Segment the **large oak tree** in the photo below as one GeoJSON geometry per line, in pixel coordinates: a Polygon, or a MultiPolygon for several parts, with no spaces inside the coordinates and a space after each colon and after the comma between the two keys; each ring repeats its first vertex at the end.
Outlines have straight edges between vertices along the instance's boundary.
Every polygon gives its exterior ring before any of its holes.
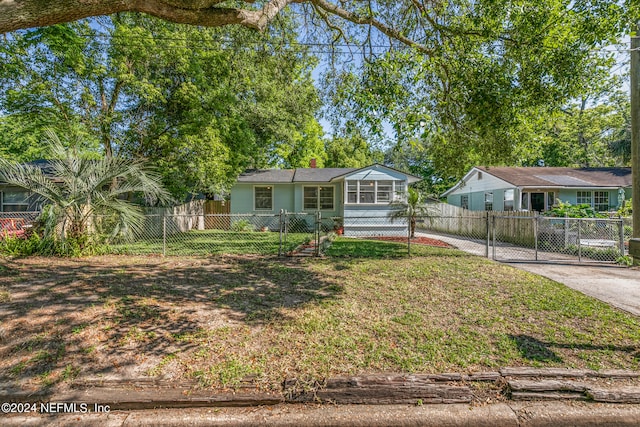
{"type": "Polygon", "coordinates": [[[292,11],[297,20],[299,37],[307,41],[319,34],[321,49],[335,49],[339,45],[353,46],[370,67],[345,74],[340,70],[331,76],[329,97],[334,101],[334,116],[368,128],[379,135],[385,122],[392,124],[398,140],[419,137],[435,155],[433,162],[445,165],[448,173],[461,173],[469,164],[511,162],[517,147],[527,143],[528,133],[521,131],[529,126],[528,119],[553,114],[587,92],[590,80],[597,79],[611,66],[612,54],[602,53],[604,48],[630,32],[631,23],[640,16],[640,2],[628,0],[312,0],[229,1],[211,0],[145,0],[65,1],[23,0],[0,2],[0,32],[4,32],[126,11],[142,12],[174,22],[213,27],[235,25],[265,31],[281,16],[292,11]]]}
{"type": "Polygon", "coordinates": [[[142,15],[126,13],[11,33],[0,46],[0,155],[23,162],[43,156],[39,136],[47,129],[53,129],[71,144],[78,144],[100,156],[145,159],[162,171],[166,186],[178,197],[191,193],[220,193],[246,168],[275,166],[282,163],[298,166],[316,156],[317,149],[309,146],[305,130],[319,127],[314,116],[320,103],[310,75],[316,61],[298,44],[291,22],[281,17],[277,33],[262,34],[242,28],[202,28],[171,23],[142,15]]]}

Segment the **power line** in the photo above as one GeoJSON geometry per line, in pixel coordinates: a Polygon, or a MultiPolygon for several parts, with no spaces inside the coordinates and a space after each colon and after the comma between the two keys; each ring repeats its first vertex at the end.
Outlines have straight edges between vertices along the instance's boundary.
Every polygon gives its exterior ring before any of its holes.
{"type": "MultiPolygon", "coordinates": [[[[366,43],[362,44],[352,43],[308,42],[298,41],[294,42],[283,40],[245,40],[240,45],[256,45],[263,46],[268,45],[274,47],[305,48],[310,47],[331,48],[326,50],[319,50],[309,51],[309,53],[320,54],[331,54],[336,53],[341,54],[346,53],[334,50],[337,49],[347,49],[368,50],[370,54],[375,49],[379,49],[383,51],[373,53],[383,53],[389,50],[409,50],[412,48],[399,42],[396,44],[378,44],[366,43]]],[[[202,49],[207,47],[203,47],[202,43],[236,43],[234,39],[226,38],[204,40],[195,38],[168,36],[162,36],[124,35],[99,33],[89,34],[86,33],[77,35],[89,39],[104,39],[106,42],[98,42],[105,46],[114,40],[122,39],[127,41],[138,40],[142,42],[147,41],[167,41],[191,43],[202,49]]],[[[602,53],[624,53],[636,51],[637,49],[608,47],[581,49],[585,52],[602,53]]],[[[215,50],[235,50],[225,46],[216,46],[215,50]]],[[[350,50],[347,54],[360,54],[362,53],[350,50]]],[[[181,48],[178,46],[164,46],[164,48],[181,48]]],[[[545,50],[551,51],[555,48],[548,47],[544,47],[545,50]]],[[[121,45],[138,46],[131,44],[119,43],[121,45]]],[[[189,44],[183,47],[188,48],[189,44]]]]}

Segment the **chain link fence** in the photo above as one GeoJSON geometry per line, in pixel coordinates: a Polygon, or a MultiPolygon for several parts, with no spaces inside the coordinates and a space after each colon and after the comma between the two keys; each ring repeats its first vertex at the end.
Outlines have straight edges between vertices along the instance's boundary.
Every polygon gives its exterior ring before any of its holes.
{"type": "Polygon", "coordinates": [[[0,239],[11,237],[15,237],[19,238],[25,235],[25,234],[33,225],[39,216],[40,212],[0,212],[0,239]]]}
{"type": "MultiPolygon", "coordinates": [[[[324,217],[319,213],[291,213],[284,211],[278,214],[245,215],[235,214],[146,214],[143,228],[126,239],[109,239],[110,252],[121,254],[203,255],[216,254],[299,255],[319,255],[330,242],[329,236],[333,233],[349,238],[386,240],[406,244],[410,254],[412,221],[407,217],[395,218],[384,216],[324,217]]],[[[498,214],[473,212],[466,215],[433,215],[417,217],[414,224],[416,237],[435,238],[467,252],[503,261],[615,262],[627,254],[629,240],[632,235],[632,218],[603,219],[581,218],[559,218],[527,215],[523,213],[498,214]]],[[[38,218],[39,212],[0,212],[0,238],[24,236],[38,218]]],[[[95,218],[94,227],[106,235],[113,225],[108,218],[95,218]]]]}
{"type": "Polygon", "coordinates": [[[497,260],[510,261],[557,261],[568,262],[572,261],[607,262],[615,262],[626,254],[623,221],[619,219],[565,218],[543,217],[539,216],[518,218],[501,216],[494,216],[492,230],[492,258],[497,260]]]}
{"type": "Polygon", "coordinates": [[[315,239],[315,216],[312,214],[284,213],[273,215],[264,214],[258,215],[223,214],[191,215],[146,215],[143,230],[128,239],[110,244],[112,252],[122,254],[202,255],[215,254],[239,254],[286,255],[302,246],[311,244],[315,239]]]}
{"type": "Polygon", "coordinates": [[[562,218],[526,215],[522,213],[511,213],[507,215],[494,214],[486,212],[482,214],[475,213],[467,215],[437,216],[425,218],[420,227],[421,232],[436,237],[465,251],[503,261],[594,262],[615,262],[627,254],[629,240],[632,234],[631,218],[605,219],[581,218],[562,218]]]}

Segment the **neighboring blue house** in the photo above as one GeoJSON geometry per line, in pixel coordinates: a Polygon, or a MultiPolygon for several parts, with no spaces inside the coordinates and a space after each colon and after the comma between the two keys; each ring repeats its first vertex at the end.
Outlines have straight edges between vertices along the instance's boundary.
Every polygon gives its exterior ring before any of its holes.
{"type": "Polygon", "coordinates": [[[304,168],[280,170],[274,169],[249,171],[241,175],[231,190],[231,214],[277,214],[282,210],[298,213],[314,213],[319,211],[323,218],[339,218],[343,225],[345,235],[391,235],[406,234],[407,227],[406,222],[400,221],[391,222],[388,217],[389,212],[395,208],[390,203],[404,199],[409,184],[419,181],[419,178],[379,164],[375,164],[364,168],[304,168]]]}
{"type": "Polygon", "coordinates": [[[579,168],[557,167],[474,167],[453,187],[441,195],[447,198],[447,203],[471,210],[515,211],[534,211],[543,212],[549,210],[558,200],[573,204],[588,204],[598,211],[608,211],[617,209],[623,201],[631,197],[631,168],[579,168]]]}

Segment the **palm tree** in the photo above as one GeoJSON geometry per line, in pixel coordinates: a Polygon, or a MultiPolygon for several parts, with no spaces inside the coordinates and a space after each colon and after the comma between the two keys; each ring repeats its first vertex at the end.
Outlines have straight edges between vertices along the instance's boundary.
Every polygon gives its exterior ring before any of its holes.
{"type": "Polygon", "coordinates": [[[113,219],[110,232],[111,236],[130,234],[142,230],[144,219],[142,209],[123,198],[131,194],[140,193],[148,200],[162,203],[170,200],[169,194],[161,184],[160,176],[146,169],[141,162],[118,157],[107,157],[99,159],[92,159],[86,154],[79,154],[74,150],[68,150],[53,132],[47,133],[51,154],[46,175],[41,168],[30,164],[16,164],[0,158],[0,181],[27,189],[44,204],[40,220],[44,225],[44,237],[62,240],[69,239],[82,239],[89,236],[94,230],[95,219],[104,216],[113,219]]]}
{"type": "Polygon", "coordinates": [[[416,189],[409,187],[408,190],[406,200],[393,202],[392,205],[396,208],[389,215],[391,221],[398,219],[409,219],[410,229],[410,238],[414,238],[417,219],[420,216],[428,216],[428,208],[422,204],[422,196],[416,189]]]}

